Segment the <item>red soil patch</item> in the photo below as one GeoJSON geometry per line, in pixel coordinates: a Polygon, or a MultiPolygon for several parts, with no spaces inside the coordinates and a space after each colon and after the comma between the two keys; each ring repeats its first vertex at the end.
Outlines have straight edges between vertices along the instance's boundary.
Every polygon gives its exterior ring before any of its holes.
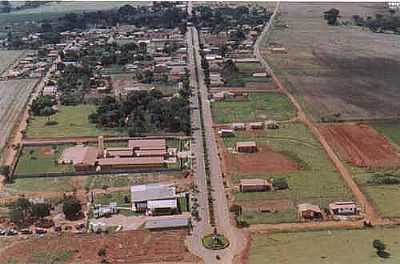
{"type": "Polygon", "coordinates": [[[54,149],[51,147],[41,147],[39,150],[41,155],[46,156],[53,156],[54,154],[54,149]]]}
{"type": "Polygon", "coordinates": [[[189,253],[184,244],[187,231],[183,230],[155,232],[150,232],[139,230],[106,235],[86,234],[73,235],[75,234],[64,234],[60,236],[53,235],[49,235],[42,238],[33,238],[26,241],[21,241],[16,243],[7,249],[7,254],[0,255],[0,263],[8,263],[7,261],[11,259],[16,260],[20,263],[33,263],[32,255],[41,253],[52,254],[56,252],[63,252],[67,251],[72,252],[72,256],[66,263],[100,263],[101,259],[98,255],[99,249],[106,248],[106,258],[109,263],[148,263],[169,262],[176,263],[180,262],[193,263],[198,263],[199,259],[189,253]]]}
{"type": "Polygon", "coordinates": [[[319,127],[320,130],[330,145],[346,160],[359,167],[385,168],[390,168],[400,166],[400,156],[389,142],[389,141],[382,136],[372,128],[364,124],[359,124],[355,125],[351,124],[342,124],[340,125],[323,125],[319,127]]]}
{"type": "Polygon", "coordinates": [[[249,154],[245,153],[235,153],[235,154],[225,151],[224,156],[226,164],[227,172],[230,175],[234,174],[247,175],[251,175],[264,174],[268,172],[278,173],[283,172],[295,171],[300,169],[300,166],[295,162],[289,159],[282,154],[273,151],[266,145],[258,145],[258,152],[249,154]]]}

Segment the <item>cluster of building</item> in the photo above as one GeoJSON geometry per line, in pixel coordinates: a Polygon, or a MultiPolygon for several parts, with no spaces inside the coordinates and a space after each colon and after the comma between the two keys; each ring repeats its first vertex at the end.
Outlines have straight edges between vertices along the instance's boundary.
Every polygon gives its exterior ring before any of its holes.
{"type": "Polygon", "coordinates": [[[23,58],[19,59],[17,63],[6,72],[2,77],[4,79],[29,78],[39,78],[45,75],[53,59],[49,57],[39,57],[37,52],[29,52],[23,58]]]}
{"type": "Polygon", "coordinates": [[[168,148],[165,139],[137,139],[129,140],[127,147],[112,147],[106,148],[104,145],[104,139],[101,135],[98,140],[98,147],[79,145],[65,149],[58,162],[61,164],[72,164],[76,171],[101,171],[124,170],[134,169],[157,168],[164,168],[169,165],[167,164],[176,163],[176,158],[177,152],[175,148],[168,148]]]}

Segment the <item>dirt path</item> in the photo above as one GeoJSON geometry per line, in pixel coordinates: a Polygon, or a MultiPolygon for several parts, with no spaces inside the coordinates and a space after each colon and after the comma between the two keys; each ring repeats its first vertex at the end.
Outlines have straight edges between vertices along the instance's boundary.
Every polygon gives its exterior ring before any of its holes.
{"type": "MultiPolygon", "coordinates": [[[[323,147],[328,156],[334,164],[336,168],[342,176],[342,177],[363,209],[364,209],[367,216],[372,223],[378,223],[383,222],[381,218],[374,208],[370,203],[366,197],[361,191],[355,182],[354,182],[351,174],[338,157],[327,142],[326,140],[315,125],[306,115],[301,105],[297,100],[280,81],[262,55],[260,50],[260,46],[261,42],[266,41],[268,37],[271,22],[265,28],[261,36],[257,39],[255,50],[255,54],[262,64],[269,72],[273,80],[278,87],[278,89],[288,96],[289,99],[295,107],[297,111],[298,115],[298,119],[302,122],[311,130],[312,134],[316,137],[323,147]]],[[[276,12],[279,7],[279,1],[277,7],[270,21],[274,21],[273,20],[277,12],[276,12]]]]}

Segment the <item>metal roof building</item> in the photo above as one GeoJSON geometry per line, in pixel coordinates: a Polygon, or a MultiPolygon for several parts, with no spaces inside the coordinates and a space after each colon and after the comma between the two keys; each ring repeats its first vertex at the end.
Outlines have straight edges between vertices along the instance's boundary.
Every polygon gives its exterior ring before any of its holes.
{"type": "Polygon", "coordinates": [[[137,185],[131,186],[131,202],[136,202],[154,200],[158,200],[174,198],[176,197],[176,190],[175,186],[163,184],[159,184],[155,183],[157,184],[137,185]]]}
{"type": "Polygon", "coordinates": [[[158,218],[152,219],[146,221],[144,227],[146,229],[162,229],[175,228],[179,228],[188,227],[190,224],[190,218],[186,217],[162,217],[158,218]]]}

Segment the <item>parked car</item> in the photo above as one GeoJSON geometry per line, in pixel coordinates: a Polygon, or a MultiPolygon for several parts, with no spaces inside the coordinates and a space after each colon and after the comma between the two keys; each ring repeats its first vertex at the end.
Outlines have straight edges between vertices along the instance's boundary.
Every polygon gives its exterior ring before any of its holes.
{"type": "Polygon", "coordinates": [[[46,234],[47,232],[47,230],[42,228],[36,228],[35,231],[36,234],[46,234]]]}
{"type": "Polygon", "coordinates": [[[28,229],[23,229],[19,232],[22,234],[32,234],[33,233],[32,230],[28,229]]]}
{"type": "Polygon", "coordinates": [[[5,235],[8,236],[13,236],[19,234],[17,233],[19,232],[14,229],[9,229],[7,230],[5,235]]]}
{"type": "Polygon", "coordinates": [[[0,236],[4,236],[6,232],[4,229],[0,229],[0,236]]]}

